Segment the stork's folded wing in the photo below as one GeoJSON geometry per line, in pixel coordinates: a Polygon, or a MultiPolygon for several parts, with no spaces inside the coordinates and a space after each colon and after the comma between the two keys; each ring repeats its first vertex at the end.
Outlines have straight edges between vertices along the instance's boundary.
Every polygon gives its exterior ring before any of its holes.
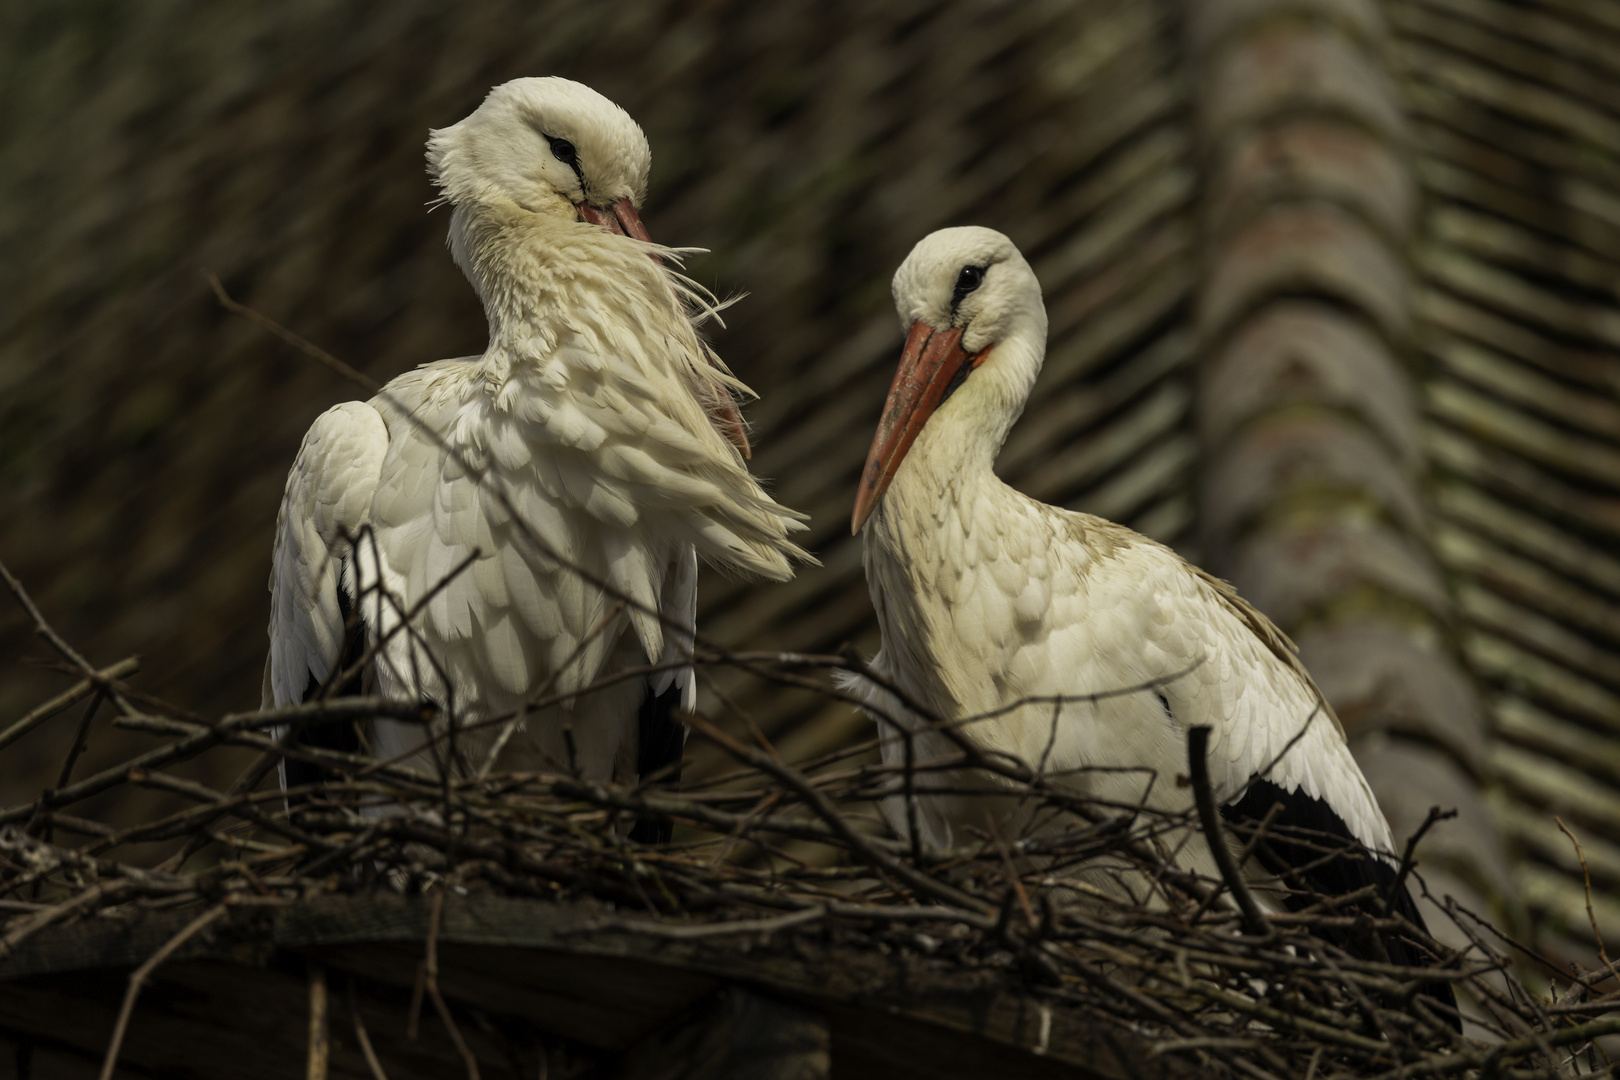
{"type": "Polygon", "coordinates": [[[353,586],[351,539],[367,520],[390,436],[377,410],[367,403],[348,402],[326,411],[308,430],[288,479],[278,518],[270,582],[271,594],[270,647],[265,676],[262,708],[300,703],[310,680],[325,681],[341,652],[344,624],[338,590],[353,586]]]}

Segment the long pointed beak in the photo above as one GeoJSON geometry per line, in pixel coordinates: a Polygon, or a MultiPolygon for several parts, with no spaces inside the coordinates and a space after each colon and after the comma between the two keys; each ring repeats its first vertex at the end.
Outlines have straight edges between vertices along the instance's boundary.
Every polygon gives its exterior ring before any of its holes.
{"type": "Polygon", "coordinates": [[[611,232],[650,242],[651,238],[631,199],[627,196],[614,201],[606,211],[585,203],[577,204],[580,217],[586,221],[607,229],[611,232]]]}
{"type": "Polygon", "coordinates": [[[927,420],[956,386],[959,376],[982,362],[989,348],[970,356],[961,347],[962,329],[937,330],[921,320],[912,325],[863,471],[852,517],[852,534],[858,534],[875,509],[927,420]]]}

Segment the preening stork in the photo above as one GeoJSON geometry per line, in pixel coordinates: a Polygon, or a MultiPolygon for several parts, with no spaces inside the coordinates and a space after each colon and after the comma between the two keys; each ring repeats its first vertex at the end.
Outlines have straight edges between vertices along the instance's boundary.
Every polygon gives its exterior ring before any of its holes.
{"type": "MultiPolygon", "coordinates": [[[[1193,794],[1175,779],[1188,773],[1187,732],[1194,724],[1211,727],[1208,761],[1213,793],[1229,822],[1253,824],[1280,805],[1257,854],[1291,889],[1341,895],[1371,883],[1390,890],[1397,876],[1391,831],[1345,740],[1341,726],[1283,634],[1230,588],[1151,540],[1104,519],[1043,504],[1002,483],[991,468],[1007,433],[1023,409],[1045,356],[1047,319],[1037,278],[1012,242],[997,231],[969,227],[937,231],[918,244],[898,270],[892,289],[907,341],[862,477],[853,516],[883,643],[870,667],[985,751],[1010,754],[1097,798],[1173,812],[1189,809],[1193,794]],[[1322,859],[1323,838],[1355,843],[1356,853],[1322,859]],[[1141,690],[1095,700],[1052,700],[1134,687],[1141,690]]],[[[1016,832],[1011,800],[961,793],[987,778],[922,775],[916,786],[956,789],[919,798],[918,828],[927,842],[944,847],[992,814],[1016,832]]],[[[949,759],[954,746],[872,681],[857,681],[874,712],[914,725],[914,761],[949,759]]],[[[1183,865],[1214,874],[1207,847],[1195,840],[1181,847],[1183,865]]],[[[904,740],[885,724],[883,758],[898,766],[904,740]]],[[[1422,921],[1404,888],[1393,902],[1414,924],[1422,921]]],[[[1416,960],[1406,942],[1382,941],[1392,959],[1416,960]]],[[[908,817],[895,799],[884,810],[903,834],[908,817]]]]}
{"type": "MultiPolygon", "coordinates": [[[[743,464],[748,447],[731,393],[742,390],[698,335],[695,322],[714,313],[699,290],[673,270],[682,252],[652,244],[638,214],[651,162],[646,138],[624,110],[583,85],[559,78],[527,78],[497,86],[473,114],[428,139],[429,170],[451,212],[449,250],[483,301],[490,333],[483,355],[430,363],[397,377],[370,401],[339,404],[314,421],[288,478],[276,532],[264,706],[301,702],[382,641],[362,680],[382,694],[431,700],[461,727],[516,710],[538,695],[571,694],[637,667],[667,666],[531,712],[499,757],[504,768],[574,769],[589,779],[627,779],[678,763],[685,732],[671,714],[694,703],[694,675],[678,661],[690,655],[699,557],[733,572],[783,581],[804,553],[790,540],[803,516],[774,503],[743,464]]],[[[372,753],[427,768],[478,769],[491,755],[500,725],[480,725],[458,741],[459,761],[445,761],[443,744],[422,752],[423,730],[379,718],[368,731],[327,731],[322,738],[369,739],[372,753]]],[[[290,761],[284,780],[308,783],[320,772],[290,761]]]]}

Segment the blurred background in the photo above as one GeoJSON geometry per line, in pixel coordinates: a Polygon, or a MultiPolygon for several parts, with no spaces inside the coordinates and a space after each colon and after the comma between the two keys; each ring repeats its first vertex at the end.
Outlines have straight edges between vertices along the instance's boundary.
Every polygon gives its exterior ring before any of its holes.
{"type": "MultiPolygon", "coordinates": [[[[705,577],[701,621],[720,640],[749,647],[876,648],[849,503],[901,342],[887,281],[913,243],[935,227],[975,222],[1010,233],[1039,273],[1053,323],[1047,369],[1001,460],[1001,475],[1034,496],[1126,522],[1235,582],[1299,641],[1401,836],[1435,804],[1462,811],[1426,841],[1429,884],[1572,956],[1590,947],[1581,865],[1555,814],[1583,841],[1601,927],[1620,935],[1620,480],[1620,7],[1609,0],[772,0],[503,0],[23,2],[0,5],[0,549],[61,632],[99,665],[140,654],[139,685],[207,716],[257,706],[264,653],[271,526],[299,438],[316,415],[354,390],[216,304],[202,275],[380,380],[422,362],[482,351],[484,319],[447,253],[421,155],[427,131],[468,114],[493,84],[536,73],[578,78],[620,103],[644,126],[655,154],[645,220],[658,241],[710,248],[689,269],[721,296],[744,293],[715,344],[754,389],[754,470],[813,521],[808,545],[823,562],[788,585],[751,586],[705,577]]],[[[812,697],[725,684],[790,758],[821,752],[867,733],[858,716],[812,697]]],[[[10,599],[0,604],[0,726],[66,685],[10,599]]],[[[0,793],[10,805],[56,777],[75,723],[61,719],[0,752],[0,793]]],[[[101,719],[76,776],[115,761],[139,744],[101,719]]]]}

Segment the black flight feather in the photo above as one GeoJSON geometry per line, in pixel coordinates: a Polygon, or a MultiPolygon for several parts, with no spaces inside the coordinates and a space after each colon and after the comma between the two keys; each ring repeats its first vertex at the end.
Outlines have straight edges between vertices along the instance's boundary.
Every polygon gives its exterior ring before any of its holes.
{"type": "MultiPolygon", "coordinates": [[[[1418,928],[1428,929],[1411,896],[1404,886],[1393,894],[1398,870],[1385,859],[1369,853],[1353,836],[1344,820],[1325,802],[1297,789],[1290,793],[1274,782],[1257,778],[1239,800],[1220,809],[1238,839],[1248,844],[1273,807],[1279,807],[1254,849],[1254,856],[1267,871],[1278,876],[1287,891],[1283,903],[1293,911],[1308,907],[1320,897],[1344,896],[1373,884],[1378,896],[1389,897],[1390,908],[1418,928]]],[[[1423,966],[1427,959],[1414,943],[1391,933],[1361,933],[1352,929],[1322,928],[1317,935],[1354,956],[1406,966],[1423,966]]],[[[1428,982],[1421,992],[1453,1009],[1457,1003],[1450,982],[1428,982]]],[[[1377,913],[1376,901],[1351,908],[1377,913]]]]}
{"type": "MultiPolygon", "coordinates": [[[[681,688],[672,683],[662,694],[655,694],[649,685],[639,709],[637,769],[638,779],[644,783],[650,780],[673,785],[680,781],[686,728],[675,716],[680,707],[681,688]]],[[[630,830],[630,839],[637,842],[664,844],[670,842],[674,823],[665,820],[641,819],[630,830]]]]}

